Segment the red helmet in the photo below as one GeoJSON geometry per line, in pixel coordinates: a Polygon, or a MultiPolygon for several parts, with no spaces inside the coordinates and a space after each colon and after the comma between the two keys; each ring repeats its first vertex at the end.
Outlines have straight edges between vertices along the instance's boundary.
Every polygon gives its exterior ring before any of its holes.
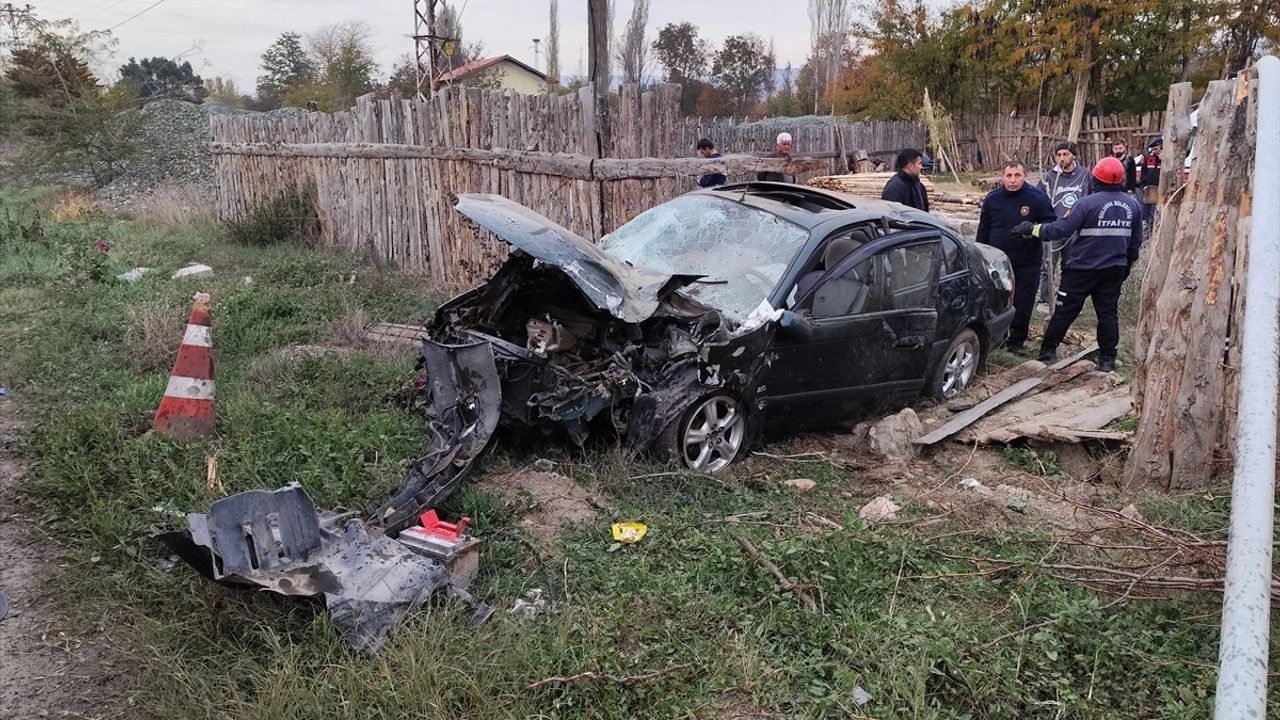
{"type": "Polygon", "coordinates": [[[1103,158],[1097,162],[1092,171],[1093,177],[1102,183],[1112,185],[1121,185],[1124,181],[1124,168],[1120,160],[1111,156],[1103,158]]]}

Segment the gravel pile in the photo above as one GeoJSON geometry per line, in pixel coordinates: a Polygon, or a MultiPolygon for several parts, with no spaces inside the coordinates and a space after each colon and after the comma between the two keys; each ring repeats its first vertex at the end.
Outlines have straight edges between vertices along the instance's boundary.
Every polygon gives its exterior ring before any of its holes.
{"type": "MultiPolygon", "coordinates": [[[[185,186],[212,193],[212,164],[208,145],[210,141],[210,116],[221,114],[260,114],[235,108],[219,103],[205,103],[198,105],[177,100],[166,99],[147,103],[141,110],[141,120],[135,140],[136,152],[125,164],[121,175],[95,192],[97,199],[107,206],[128,207],[134,199],[161,186],[185,186]]],[[[261,114],[269,117],[301,113],[299,108],[286,108],[261,114]]]]}
{"type": "Polygon", "coordinates": [[[835,122],[849,122],[845,116],[815,115],[794,117],[771,117],[740,124],[734,127],[741,128],[748,128],[784,126],[793,128],[812,125],[829,127],[835,122]]]}

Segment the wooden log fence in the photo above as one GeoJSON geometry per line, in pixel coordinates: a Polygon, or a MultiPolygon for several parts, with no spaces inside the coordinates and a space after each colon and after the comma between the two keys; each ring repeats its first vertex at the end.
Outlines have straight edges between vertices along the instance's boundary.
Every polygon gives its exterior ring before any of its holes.
{"type": "Polygon", "coordinates": [[[716,159],[671,157],[671,139],[676,133],[679,86],[662,84],[648,92],[626,85],[610,121],[613,130],[601,158],[594,125],[592,89],[585,88],[576,94],[532,96],[467,88],[445,88],[428,101],[361,99],[353,110],[336,114],[306,113],[283,117],[218,115],[211,120],[216,207],[221,220],[238,223],[263,212],[282,212],[276,200],[291,194],[302,198],[323,246],[359,250],[442,281],[467,284],[487,276],[506,255],[506,246],[452,209],[457,193],[494,192],[528,207],[586,238],[597,239],[649,208],[696,187],[696,178],[707,171],[746,177],[764,169],[802,175],[827,168],[827,160],[754,157],[740,154],[716,159]]]}
{"type": "MultiPolygon", "coordinates": [[[[800,183],[819,176],[848,173],[860,152],[875,160],[892,164],[893,158],[900,150],[910,147],[923,147],[926,135],[924,127],[918,123],[905,121],[867,121],[851,123],[843,117],[790,119],[781,118],[747,121],[747,118],[686,118],[680,122],[670,154],[676,157],[695,155],[695,144],[703,137],[711,139],[721,153],[762,153],[774,151],[777,133],[785,131],[793,136],[793,155],[830,160],[826,166],[798,177],[800,183]]],[[[730,176],[730,181],[749,178],[746,176],[730,176]]]]}
{"type": "MultiPolygon", "coordinates": [[[[1065,137],[1069,128],[1069,116],[999,115],[986,115],[955,119],[955,128],[961,168],[972,170],[997,170],[1004,161],[1017,158],[1028,164],[1032,170],[1053,165],[1053,146],[1065,137]]],[[[1110,143],[1117,139],[1127,142],[1131,155],[1143,151],[1147,141],[1160,133],[1164,120],[1164,112],[1152,112],[1139,115],[1094,115],[1084,117],[1078,143],[1084,163],[1092,163],[1110,152],[1110,143]]]]}
{"type": "MultiPolygon", "coordinates": [[[[464,284],[485,276],[506,256],[506,246],[462,218],[452,207],[458,192],[501,193],[587,238],[598,238],[652,206],[695,188],[698,174],[720,169],[732,180],[752,179],[757,171],[774,169],[797,175],[800,183],[816,176],[874,169],[904,147],[923,147],[924,127],[914,122],[798,120],[794,125],[678,117],[678,85],[660,84],[645,92],[635,85],[623,86],[602,145],[595,124],[593,89],[569,94],[526,95],[461,87],[445,87],[427,101],[362,99],[349,111],[331,114],[314,112],[286,116],[216,115],[210,118],[216,205],[220,219],[237,223],[262,212],[279,212],[278,199],[292,193],[305,199],[321,245],[362,251],[435,278],[464,284]],[[777,132],[792,132],[795,157],[809,158],[801,162],[755,158],[773,150],[777,132]],[[694,145],[701,136],[710,136],[726,156],[719,165],[694,156],[694,145]]],[[[956,122],[961,166],[998,166],[1001,157],[1039,148],[1048,153],[1064,121],[1060,118],[1039,119],[1044,141],[1036,145],[1035,119],[994,117],[956,122]]],[[[1085,133],[1093,147],[1123,131],[1136,149],[1159,125],[1161,112],[1139,117],[1087,118],[1085,133]]]]}

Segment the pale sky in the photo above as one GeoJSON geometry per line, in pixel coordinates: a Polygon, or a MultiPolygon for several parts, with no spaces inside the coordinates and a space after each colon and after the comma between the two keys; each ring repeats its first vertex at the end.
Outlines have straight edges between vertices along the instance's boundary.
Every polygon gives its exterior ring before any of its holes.
{"type": "MultiPolygon", "coordinates": [[[[256,82],[261,53],[284,31],[307,33],[323,25],[353,19],[366,20],[373,30],[381,76],[385,78],[398,57],[413,50],[413,0],[372,0],[346,3],[339,0],[163,0],[147,11],[157,0],[14,0],[31,3],[37,15],[47,19],[75,18],[86,29],[112,30],[118,41],[115,57],[104,70],[108,80],[129,57],[161,56],[188,60],[201,77],[225,76],[234,79],[241,92],[251,92],[256,82]]],[[[802,65],[810,43],[806,0],[651,0],[647,39],[651,42],[658,28],[669,22],[691,22],[699,27],[701,36],[717,44],[727,36],[750,31],[774,42],[779,67],[802,65]]],[[[464,42],[483,42],[486,56],[507,54],[534,65],[533,37],[544,38],[549,24],[546,0],[455,0],[452,4],[461,10],[464,42]]],[[[580,60],[585,70],[587,0],[560,0],[560,67],[564,77],[578,75],[580,60]]],[[[631,11],[632,0],[617,0],[614,32],[620,34],[631,11]]],[[[545,67],[545,52],[539,67],[545,67]]]]}

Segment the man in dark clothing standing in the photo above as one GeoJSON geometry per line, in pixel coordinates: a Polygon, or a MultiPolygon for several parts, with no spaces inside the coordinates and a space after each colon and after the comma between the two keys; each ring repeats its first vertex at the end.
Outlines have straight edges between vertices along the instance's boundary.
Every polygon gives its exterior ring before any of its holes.
{"type": "MultiPolygon", "coordinates": [[[[787,132],[781,132],[776,137],[775,152],[764,156],[771,158],[789,158],[791,153],[793,140],[791,134],[787,132]]],[[[780,172],[770,171],[757,172],[757,181],[765,181],[795,183],[796,179],[794,175],[789,176],[780,172]]]]}
{"type": "MultiPolygon", "coordinates": [[[[1055,165],[1044,172],[1040,182],[1041,188],[1049,198],[1058,218],[1064,218],[1070,215],[1076,203],[1089,192],[1089,170],[1078,163],[1079,152],[1076,143],[1064,140],[1055,145],[1055,165]]],[[[1061,251],[1070,240],[1069,236],[1060,242],[1051,244],[1045,249],[1040,280],[1040,300],[1047,303],[1052,300],[1052,285],[1054,271],[1061,261],[1061,251]]]]}
{"type": "Polygon", "coordinates": [[[898,154],[895,165],[896,173],[888,182],[882,192],[882,199],[900,203],[927,212],[929,208],[927,192],[920,180],[923,164],[921,151],[913,149],[905,149],[898,154]]]}
{"type": "Polygon", "coordinates": [[[1057,347],[1082,309],[1086,298],[1091,299],[1097,316],[1098,368],[1105,372],[1114,371],[1119,338],[1118,303],[1123,284],[1138,257],[1143,238],[1139,202],[1122,190],[1124,168],[1115,157],[1105,157],[1094,168],[1095,191],[1078,202],[1071,214],[1050,224],[1022,223],[1017,229],[1018,233],[1050,241],[1067,237],[1078,231],[1078,238],[1067,249],[1055,310],[1044,335],[1038,359],[1044,362],[1057,361],[1057,347]]]}
{"type": "Polygon", "coordinates": [[[1128,154],[1127,145],[1124,141],[1116,140],[1111,143],[1112,156],[1120,161],[1124,169],[1124,181],[1122,185],[1123,190],[1127,192],[1134,192],[1137,186],[1136,171],[1136,164],[1134,158],[1128,154]]]}
{"type": "Polygon", "coordinates": [[[1023,222],[1049,223],[1057,219],[1047,195],[1034,186],[1026,183],[1025,167],[1019,160],[1004,163],[1001,187],[988,194],[982,203],[976,241],[1001,249],[1009,257],[1014,273],[1014,299],[1015,313],[1006,344],[1009,351],[1020,356],[1026,353],[1024,345],[1027,336],[1036,294],[1042,259],[1042,243],[1037,239],[1025,237],[1014,230],[1023,222]]]}
{"type": "MultiPolygon", "coordinates": [[[[696,147],[700,155],[704,158],[709,159],[721,157],[710,138],[702,138],[698,142],[696,147]]],[[[726,175],[719,173],[708,173],[699,177],[698,184],[702,188],[724,185],[727,181],[726,175]]]]}
{"type": "Polygon", "coordinates": [[[1142,206],[1142,220],[1148,234],[1153,227],[1161,167],[1161,157],[1163,146],[1162,138],[1157,136],[1148,143],[1143,160],[1143,169],[1138,191],[1142,206]]]}

